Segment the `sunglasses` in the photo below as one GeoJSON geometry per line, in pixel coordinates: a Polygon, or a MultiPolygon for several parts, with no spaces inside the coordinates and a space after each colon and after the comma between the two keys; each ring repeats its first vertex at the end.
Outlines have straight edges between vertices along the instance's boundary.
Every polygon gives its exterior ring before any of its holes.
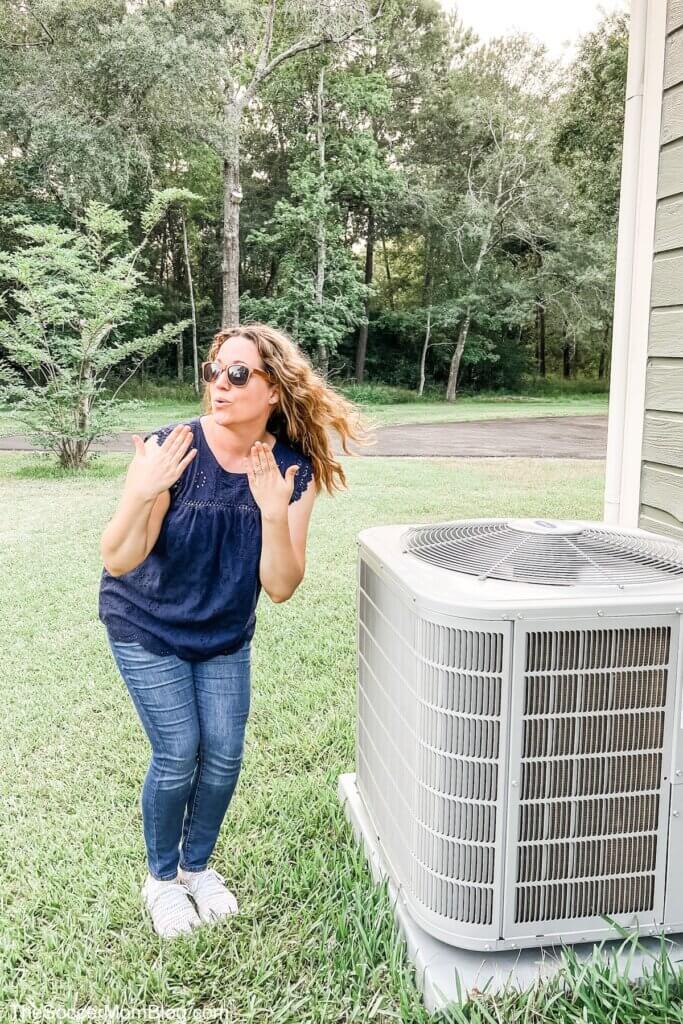
{"type": "Polygon", "coordinates": [[[225,367],[219,360],[201,362],[202,380],[206,383],[212,383],[218,380],[223,370],[227,370],[228,379],[231,384],[238,387],[246,386],[252,374],[260,374],[268,380],[272,379],[270,373],[259,368],[253,368],[243,363],[235,362],[225,367]]]}

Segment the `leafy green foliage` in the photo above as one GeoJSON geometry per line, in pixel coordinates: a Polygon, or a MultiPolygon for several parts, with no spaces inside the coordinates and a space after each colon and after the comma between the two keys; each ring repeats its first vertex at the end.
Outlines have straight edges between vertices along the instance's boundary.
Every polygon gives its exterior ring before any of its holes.
{"type": "MultiPolygon", "coordinates": [[[[628,25],[626,15],[608,15],[583,39],[573,65],[557,67],[533,37],[517,34],[483,44],[462,20],[429,0],[383,0],[380,18],[368,23],[378,4],[276,4],[270,56],[321,33],[325,40],[279,63],[236,116],[237,107],[257,68],[267,6],[255,0],[220,5],[195,3],[112,5],[102,0],[51,0],[38,10],[13,2],[0,7],[0,154],[0,202],[7,215],[71,230],[82,223],[90,202],[105,204],[127,221],[131,247],[146,243],[135,266],[145,271],[149,303],[138,327],[152,333],[190,314],[188,263],[192,273],[198,342],[205,347],[220,322],[226,261],[226,161],[239,168],[239,224],[227,225],[239,240],[230,266],[238,270],[241,316],[266,320],[291,332],[314,361],[328,359],[330,373],[415,388],[428,328],[432,331],[425,359],[425,387],[442,388],[454,376],[459,392],[513,387],[547,373],[607,380],[628,25]],[[173,195],[183,188],[206,197],[187,206],[188,260],[173,195]],[[359,16],[362,33],[340,43],[332,30],[359,16]],[[318,124],[318,90],[323,72],[322,117],[318,124]]],[[[186,379],[189,335],[178,346],[162,345],[149,359],[144,371],[186,379]]],[[[11,253],[19,237],[0,223],[0,248],[11,253]]],[[[130,322],[121,343],[137,333],[130,322]]]]}
{"type": "MultiPolygon", "coordinates": [[[[100,394],[111,369],[132,356],[144,359],[177,338],[187,323],[168,324],[150,334],[138,333],[156,304],[144,293],[145,275],[135,265],[144,245],[131,248],[127,242],[127,222],[119,212],[92,200],[77,228],[66,228],[53,223],[32,223],[25,217],[14,216],[9,223],[20,243],[14,251],[0,252],[0,277],[10,284],[1,299],[0,344],[8,356],[0,361],[0,400],[12,403],[17,418],[24,424],[35,443],[56,453],[62,465],[80,467],[93,440],[107,432],[115,395],[104,398],[100,394]]],[[[172,202],[198,198],[177,188],[155,195],[142,220],[149,231],[172,202]]]]}

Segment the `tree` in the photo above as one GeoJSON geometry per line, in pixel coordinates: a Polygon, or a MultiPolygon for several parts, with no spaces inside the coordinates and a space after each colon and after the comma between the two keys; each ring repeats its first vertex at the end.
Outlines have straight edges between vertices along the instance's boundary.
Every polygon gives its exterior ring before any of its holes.
{"type": "MultiPolygon", "coordinates": [[[[200,348],[221,320],[240,314],[272,321],[292,333],[325,370],[427,389],[432,380],[449,381],[450,398],[462,386],[515,386],[526,370],[605,373],[623,107],[626,46],[626,18],[614,18],[582,41],[576,63],[555,73],[542,48],[519,36],[483,47],[458,17],[447,14],[434,0],[269,0],[137,0],[132,5],[98,0],[8,0],[0,8],[0,205],[6,214],[23,214],[32,222],[76,229],[91,199],[114,207],[130,222],[130,246],[141,242],[140,218],[153,189],[183,187],[207,198],[185,218],[169,210],[136,264],[147,276],[160,302],[147,332],[193,313],[193,335],[154,357],[155,370],[181,379],[200,348]]],[[[0,251],[13,249],[17,238],[0,221],[0,251]]]]}
{"type": "MultiPolygon", "coordinates": [[[[323,375],[348,332],[365,320],[370,285],[363,280],[354,245],[363,226],[369,196],[398,195],[397,174],[387,168],[371,131],[371,118],[388,104],[388,90],[378,74],[365,72],[361,62],[349,66],[331,53],[319,52],[305,56],[280,74],[278,84],[285,87],[290,118],[286,187],[277,188],[270,177],[268,195],[260,200],[264,211],[245,239],[244,251],[251,263],[272,268],[264,285],[257,277],[241,297],[242,308],[251,316],[278,318],[276,322],[293,329],[300,344],[309,346],[323,375]],[[273,205],[272,193],[282,193],[273,205]],[[296,72],[291,91],[286,89],[296,72]]],[[[274,85],[263,94],[272,103],[261,112],[267,124],[277,120],[279,106],[283,101],[274,85]]],[[[259,158],[273,137],[265,133],[262,139],[254,135],[248,140],[259,158]]],[[[260,213],[257,200],[250,204],[251,217],[260,213]]]]}
{"type": "Polygon", "coordinates": [[[16,216],[11,221],[15,233],[24,244],[12,252],[0,252],[0,277],[13,284],[1,297],[0,342],[10,358],[0,360],[0,400],[11,402],[15,418],[27,427],[31,441],[56,453],[62,467],[82,468],[92,441],[111,431],[116,394],[145,358],[176,338],[189,321],[167,324],[150,335],[139,334],[156,303],[143,293],[144,275],[135,265],[153,229],[171,203],[200,197],[183,190],[172,189],[157,193],[143,215],[142,225],[147,235],[135,249],[126,246],[127,223],[117,211],[92,200],[77,229],[30,222],[26,217],[16,216]],[[132,357],[141,359],[111,397],[101,395],[111,369],[132,357]]]}
{"type": "Polygon", "coordinates": [[[300,54],[328,45],[338,46],[362,32],[381,14],[381,5],[372,17],[364,0],[267,0],[247,0],[243,3],[220,12],[215,8],[199,8],[191,2],[164,9],[161,16],[155,6],[143,4],[135,17],[155,22],[157,46],[174,55],[172,77],[166,74],[164,91],[156,90],[158,112],[179,135],[188,135],[213,149],[221,161],[223,182],[222,325],[239,323],[240,206],[243,196],[240,181],[241,145],[244,118],[262,86],[278,68],[300,54]],[[282,39],[279,51],[273,54],[276,31],[282,39]]]}
{"type": "Polygon", "coordinates": [[[455,325],[455,341],[450,362],[445,400],[455,402],[460,366],[474,318],[497,304],[499,261],[518,259],[518,253],[533,242],[543,210],[547,207],[546,191],[552,188],[549,115],[556,89],[552,66],[545,59],[545,48],[534,46],[524,34],[483,44],[452,71],[421,112],[430,125],[441,124],[450,139],[458,138],[456,152],[451,152],[431,191],[436,207],[429,217],[439,221],[440,246],[447,252],[442,275],[449,280],[453,303],[462,310],[455,325]]]}
{"type": "MultiPolygon", "coordinates": [[[[447,76],[450,62],[461,56],[476,38],[470,30],[464,29],[457,15],[448,14],[429,0],[387,0],[379,45],[369,47],[356,61],[355,73],[362,72],[361,82],[365,83],[379,76],[387,96],[382,103],[367,104],[367,86],[365,92],[365,130],[371,132],[377,156],[356,188],[362,222],[360,231],[366,242],[364,281],[369,290],[374,283],[376,243],[380,241],[387,286],[387,300],[393,310],[395,301],[391,279],[390,240],[395,234],[402,235],[407,227],[421,231],[424,208],[421,182],[410,159],[416,116],[426,98],[439,88],[442,79],[447,76]]],[[[355,359],[355,378],[358,383],[363,383],[367,353],[371,295],[364,306],[366,315],[359,328],[355,359]]],[[[431,335],[431,269],[426,266],[422,305],[425,309],[425,341],[420,361],[420,396],[424,386],[424,366],[431,335]]],[[[428,161],[433,150],[431,143],[421,154],[420,161],[428,161]]],[[[440,126],[434,124],[434,134],[438,139],[440,126]]],[[[364,109],[358,105],[358,120],[364,109]]]]}
{"type": "Polygon", "coordinates": [[[276,204],[273,216],[263,227],[250,233],[247,240],[259,249],[278,253],[277,284],[274,295],[258,297],[243,296],[242,303],[246,315],[268,322],[291,326],[294,338],[305,350],[327,353],[335,352],[340,341],[361,319],[366,291],[359,274],[357,264],[347,243],[337,205],[330,201],[329,181],[321,188],[318,155],[312,151],[304,155],[300,166],[293,167],[289,174],[290,195],[276,204]],[[321,230],[325,238],[324,288],[320,287],[320,248],[321,230]]]}
{"type": "Polygon", "coordinates": [[[570,170],[584,214],[592,218],[600,229],[611,228],[616,222],[618,212],[623,136],[626,77],[628,56],[629,18],[627,12],[617,11],[605,16],[595,30],[583,36],[568,75],[568,86],[557,111],[554,133],[554,153],[556,160],[570,170]]]}

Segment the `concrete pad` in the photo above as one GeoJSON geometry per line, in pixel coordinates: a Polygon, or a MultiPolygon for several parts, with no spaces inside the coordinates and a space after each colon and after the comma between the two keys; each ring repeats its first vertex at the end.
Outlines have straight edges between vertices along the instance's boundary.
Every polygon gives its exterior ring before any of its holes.
{"type": "MultiPolygon", "coordinates": [[[[450,1003],[460,1003],[466,1000],[471,990],[497,992],[509,986],[523,991],[539,979],[551,977],[560,967],[561,946],[494,952],[484,952],[460,949],[436,939],[421,928],[410,915],[402,895],[398,890],[383,861],[381,847],[357,789],[355,772],[339,775],[337,793],[357,840],[362,842],[373,877],[377,883],[386,878],[397,924],[406,941],[408,956],[415,966],[415,979],[428,1012],[433,1013],[441,1010],[450,1003]]],[[[634,981],[643,976],[660,950],[660,940],[657,936],[640,938],[639,948],[634,951],[632,941],[618,939],[597,944],[592,943],[574,944],[571,948],[583,962],[594,954],[616,956],[620,969],[634,981]]],[[[666,948],[672,962],[683,960],[683,935],[666,936],[666,948]]]]}

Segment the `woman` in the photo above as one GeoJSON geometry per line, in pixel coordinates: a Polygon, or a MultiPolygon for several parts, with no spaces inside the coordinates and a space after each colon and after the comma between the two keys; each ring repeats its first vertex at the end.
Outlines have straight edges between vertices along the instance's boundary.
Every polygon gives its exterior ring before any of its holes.
{"type": "Polygon", "coordinates": [[[239,776],[250,700],[251,641],[255,630],[255,609],[262,587],[276,604],[288,600],[304,578],[307,531],[314,500],[324,485],[332,495],[336,477],[346,486],[345,473],[330,449],[327,426],[337,429],[346,454],[348,437],[366,443],[357,429],[363,421],[355,407],[328,385],[288,336],[261,323],[224,328],[214,338],[202,368],[204,414],[133,439],[135,454],[129,466],[119,507],[103,532],[99,616],[106,628],[109,645],[153,752],[140,799],[148,870],[141,892],[157,934],[170,937],[238,911],[237,901],[220,873],[207,866],[239,776]]]}

